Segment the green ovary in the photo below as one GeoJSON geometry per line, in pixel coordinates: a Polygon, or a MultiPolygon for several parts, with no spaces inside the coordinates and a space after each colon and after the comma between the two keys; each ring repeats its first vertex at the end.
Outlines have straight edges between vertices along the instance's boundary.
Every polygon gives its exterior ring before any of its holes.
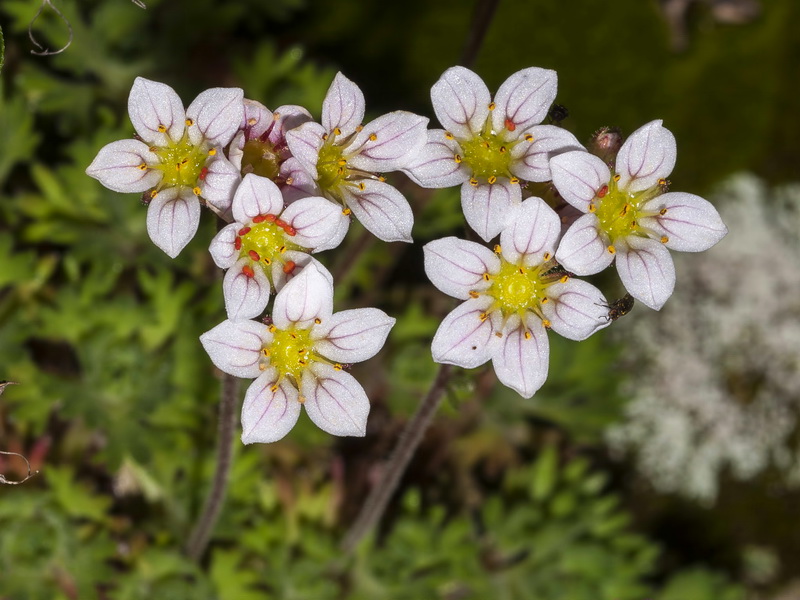
{"type": "Polygon", "coordinates": [[[270,142],[254,139],[246,142],[244,146],[242,160],[242,165],[241,169],[243,174],[251,173],[274,180],[279,174],[281,161],[279,155],[275,151],[274,147],[270,142]]]}
{"type": "Polygon", "coordinates": [[[325,143],[320,150],[317,164],[318,176],[318,184],[322,189],[327,191],[334,190],[340,186],[346,179],[349,173],[346,165],[346,161],[342,154],[342,148],[331,143],[325,143]]]}
{"type": "Polygon", "coordinates": [[[179,142],[171,142],[169,146],[154,148],[154,152],[160,159],[161,163],[151,167],[163,171],[163,185],[168,186],[186,186],[194,188],[198,183],[203,168],[209,157],[208,153],[204,148],[192,145],[186,133],[179,142]]]}
{"type": "Polygon", "coordinates": [[[299,384],[304,370],[313,360],[313,343],[310,337],[310,329],[289,329],[285,330],[275,329],[273,333],[273,341],[264,350],[268,354],[271,365],[276,368],[281,377],[290,376],[299,384]]]}
{"type": "Polygon", "coordinates": [[[460,142],[463,154],[460,158],[472,171],[474,177],[488,180],[491,177],[510,177],[511,151],[512,143],[505,142],[493,133],[474,137],[468,141],[460,142]]]}
{"type": "Polygon", "coordinates": [[[495,299],[496,306],[502,310],[503,314],[507,316],[516,313],[520,313],[530,309],[538,310],[541,300],[544,296],[544,292],[548,285],[540,280],[541,269],[537,267],[533,268],[526,268],[503,261],[500,271],[497,275],[492,276],[493,282],[487,293],[495,299]]]}

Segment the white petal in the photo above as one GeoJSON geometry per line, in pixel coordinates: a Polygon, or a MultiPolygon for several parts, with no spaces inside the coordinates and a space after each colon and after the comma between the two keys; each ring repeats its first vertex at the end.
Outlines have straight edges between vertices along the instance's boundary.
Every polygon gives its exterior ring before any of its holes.
{"type": "Polygon", "coordinates": [[[308,173],[315,181],[318,177],[318,173],[316,165],[319,158],[319,154],[324,142],[321,136],[325,135],[325,129],[320,125],[314,122],[307,122],[295,128],[290,131],[286,132],[286,141],[289,149],[293,156],[299,163],[302,169],[308,173]]]}
{"type": "Polygon", "coordinates": [[[548,287],[546,293],[549,301],[541,306],[544,315],[551,323],[551,328],[556,332],[569,339],[579,341],[585,339],[597,330],[608,324],[608,305],[604,295],[596,288],[587,282],[571,278],[564,283],[558,282],[548,287]]]}
{"type": "Polygon", "coordinates": [[[259,102],[248,99],[243,99],[244,111],[244,122],[242,129],[247,132],[246,139],[254,139],[259,137],[268,131],[275,121],[273,114],[268,108],[259,102]]]}
{"type": "Polygon", "coordinates": [[[243,122],[244,116],[243,90],[239,88],[211,88],[200,93],[187,109],[186,116],[194,122],[188,129],[189,139],[194,145],[199,145],[204,141],[214,146],[223,147],[229,143],[243,122]]]}
{"type": "Polygon", "coordinates": [[[151,240],[169,256],[174,259],[194,236],[198,228],[200,216],[200,203],[190,189],[174,187],[161,191],[149,204],[147,216],[147,229],[151,240]]]}
{"type": "Polygon", "coordinates": [[[358,152],[349,161],[352,167],[369,172],[385,172],[397,170],[409,164],[415,159],[416,155],[425,144],[427,139],[426,127],[428,122],[428,118],[404,111],[394,111],[372,121],[362,129],[344,151],[345,156],[358,152]]]}
{"type": "Polygon", "coordinates": [[[208,170],[204,179],[200,184],[202,197],[222,212],[229,214],[233,197],[241,178],[240,171],[235,165],[222,156],[216,156],[207,163],[208,170]]]}
{"type": "Polygon", "coordinates": [[[338,127],[341,132],[340,137],[346,137],[355,132],[357,126],[363,122],[365,109],[365,102],[363,94],[358,86],[339,72],[335,77],[327,93],[322,106],[322,125],[329,133],[338,127]]]}
{"type": "Polygon", "coordinates": [[[237,320],[254,318],[262,314],[266,308],[270,297],[270,282],[263,269],[259,264],[253,265],[249,258],[245,257],[238,260],[226,273],[223,280],[223,292],[226,310],[229,319],[237,320]],[[241,269],[246,266],[252,270],[253,277],[247,276],[241,269]]]}
{"type": "Polygon", "coordinates": [[[239,257],[240,251],[235,248],[235,240],[237,236],[237,232],[244,226],[240,223],[231,223],[218,232],[211,242],[209,251],[216,265],[223,269],[228,269],[234,265],[239,257]]]}
{"type": "Polygon", "coordinates": [[[674,135],[667,129],[662,126],[662,120],[655,120],[634,131],[621,147],[616,160],[616,172],[620,175],[619,188],[631,192],[646,190],[656,185],[660,179],[665,178],[672,172],[676,161],[677,150],[674,135]]]}
{"type": "Polygon", "coordinates": [[[531,67],[512,74],[501,86],[495,96],[496,107],[492,114],[492,122],[494,130],[498,132],[505,130],[504,134],[508,140],[516,139],[533,126],[542,122],[547,115],[550,107],[556,96],[557,90],[557,75],[555,71],[535,67],[531,67]],[[508,127],[508,123],[512,123],[514,128],[513,133],[508,127]]]}
{"type": "Polygon", "coordinates": [[[364,436],[366,432],[366,424],[370,408],[369,401],[361,385],[348,373],[336,370],[331,365],[315,362],[303,373],[301,392],[305,399],[305,407],[310,418],[319,428],[333,435],[342,436],[364,436]]]}
{"type": "Polygon", "coordinates": [[[341,219],[346,217],[342,212],[341,207],[322,197],[309,197],[297,201],[288,206],[281,214],[281,219],[296,230],[296,235],[290,238],[291,242],[308,249],[314,250],[325,245],[326,249],[334,246],[327,246],[333,236],[338,234],[341,219]]]}
{"type": "Polygon", "coordinates": [[[276,296],[272,315],[274,324],[281,329],[285,329],[295,326],[299,328],[306,328],[317,318],[324,320],[330,317],[332,313],[333,299],[333,287],[331,282],[314,264],[310,264],[303,269],[301,273],[289,281],[276,296]]]}
{"type": "Polygon", "coordinates": [[[469,139],[480,132],[489,114],[490,92],[481,78],[473,72],[463,67],[457,66],[448,69],[432,87],[431,94],[434,111],[443,127],[459,139],[469,139]]]}
{"type": "Polygon", "coordinates": [[[608,251],[609,242],[603,233],[598,230],[599,224],[597,217],[593,214],[587,214],[582,216],[573,223],[564,235],[556,252],[556,260],[568,270],[580,275],[589,275],[597,273],[609,266],[614,259],[614,255],[608,251]]]}
{"type": "Polygon", "coordinates": [[[422,187],[431,188],[444,188],[462,184],[470,178],[470,172],[463,162],[459,163],[455,161],[455,155],[464,155],[456,139],[446,139],[444,130],[428,130],[427,137],[427,142],[417,154],[415,159],[408,164],[403,170],[413,181],[422,187]]]}
{"type": "Polygon", "coordinates": [[[595,197],[598,190],[609,183],[611,176],[608,166],[599,158],[585,151],[575,151],[558,155],[550,160],[550,166],[554,186],[566,202],[585,213],[589,211],[589,205],[595,197]]]}
{"type": "Polygon", "coordinates": [[[728,230],[714,206],[704,199],[693,194],[678,192],[672,192],[657,197],[644,204],[641,210],[655,212],[667,208],[666,214],[653,217],[640,218],[639,222],[642,226],[655,230],[658,234],[669,238],[665,245],[672,250],[688,252],[698,252],[706,250],[715,245],[727,234],[728,230]]]}
{"type": "Polygon", "coordinates": [[[500,339],[494,333],[499,329],[501,320],[498,311],[493,311],[482,320],[481,317],[492,303],[492,298],[485,296],[468,300],[457,307],[444,318],[435,335],[432,344],[432,354],[435,362],[452,364],[466,368],[474,368],[491,359],[493,349],[500,339]]]}
{"type": "Polygon", "coordinates": [[[312,116],[305,108],[295,105],[282,105],[275,109],[274,114],[275,123],[268,136],[269,141],[276,145],[285,139],[285,133],[290,130],[295,128],[304,123],[312,120],[312,116]]]}
{"type": "Polygon", "coordinates": [[[503,336],[495,347],[492,356],[494,370],[500,382],[516,391],[525,398],[529,398],[546,382],[549,366],[549,342],[546,331],[540,319],[533,314],[525,322],[531,337],[526,338],[524,329],[517,318],[514,328],[505,328],[503,336]]]}
{"type": "Polygon", "coordinates": [[[492,284],[484,279],[484,273],[494,274],[500,270],[500,260],[491,250],[477,243],[452,237],[448,237],[430,242],[423,247],[424,255],[424,266],[426,274],[433,284],[441,291],[456,298],[464,300],[470,297],[469,291],[486,291],[492,284]]]}
{"type": "Polygon", "coordinates": [[[301,405],[298,399],[298,391],[285,377],[278,383],[278,372],[272,367],[260,375],[249,387],[245,395],[241,414],[242,428],[242,440],[243,444],[260,443],[270,443],[281,439],[295,426],[301,411],[301,405]],[[272,388],[277,385],[277,389],[273,393],[272,388]]]}
{"type": "Polygon", "coordinates": [[[186,117],[182,102],[174,90],[168,85],[143,78],[137,76],[130,93],[128,103],[128,110],[130,118],[136,132],[146,144],[160,146],[167,146],[171,140],[178,142],[184,133],[186,117]],[[166,128],[164,132],[159,132],[159,126],[166,128]]]}
{"type": "Polygon", "coordinates": [[[276,260],[272,265],[272,278],[273,288],[278,291],[290,280],[299,275],[308,264],[313,264],[318,270],[329,282],[332,287],[333,279],[329,271],[318,261],[310,255],[306,253],[298,251],[287,251],[283,256],[286,263],[280,264],[276,260]],[[285,266],[289,261],[294,262],[294,267],[287,273],[285,266]]]}
{"type": "Polygon", "coordinates": [[[364,226],[368,230],[381,240],[388,242],[397,241],[412,242],[411,233],[414,218],[410,206],[404,196],[395,188],[387,183],[365,178],[362,182],[365,187],[364,191],[353,185],[342,186],[341,191],[344,201],[351,210],[353,214],[364,226]]]}
{"type": "Polygon", "coordinates": [[[271,214],[279,215],[283,209],[283,198],[278,188],[274,182],[264,177],[250,173],[245,176],[237,189],[233,199],[232,210],[234,220],[240,223],[249,223],[255,216],[271,214]]]}
{"type": "Polygon", "coordinates": [[[364,361],[374,356],[383,346],[390,330],[396,321],[381,310],[372,308],[339,311],[312,328],[312,339],[316,340],[314,350],[329,360],[341,363],[352,363],[364,361]]]}
{"type": "Polygon", "coordinates": [[[636,299],[653,309],[659,310],[671,295],[674,289],[675,281],[675,270],[673,261],[666,247],[658,241],[647,238],[635,236],[629,236],[617,249],[617,269],[621,280],[627,291],[636,299]]]}
{"type": "Polygon", "coordinates": [[[280,176],[285,182],[280,188],[286,204],[290,203],[302,198],[320,195],[320,191],[314,179],[302,166],[299,160],[291,156],[281,164],[280,171],[280,176]]]}
{"type": "Polygon", "coordinates": [[[561,231],[561,221],[557,214],[541,198],[531,197],[522,202],[516,209],[508,224],[501,233],[500,241],[503,257],[510,263],[517,264],[521,262],[527,266],[531,266],[541,264],[553,256],[555,252],[555,246],[561,231]],[[550,255],[545,259],[545,254],[550,255]]]}
{"type": "Polygon", "coordinates": [[[513,161],[510,167],[512,174],[524,180],[536,182],[543,182],[552,180],[550,164],[550,159],[560,154],[573,151],[583,151],[584,149],[573,134],[562,128],[550,125],[537,125],[528,130],[533,137],[532,143],[522,140],[513,147],[511,154],[513,161]]]}
{"type": "Polygon", "coordinates": [[[462,184],[461,191],[462,210],[468,224],[483,240],[487,242],[499,234],[505,226],[509,216],[521,201],[521,192],[519,184],[513,184],[506,180],[499,180],[494,184],[483,183],[473,187],[469,182],[462,184]]]}
{"type": "Polygon", "coordinates": [[[124,193],[135,192],[143,192],[156,186],[161,180],[163,176],[161,171],[149,168],[141,169],[141,165],[159,164],[159,157],[151,152],[146,144],[138,140],[129,139],[113,142],[103,147],[86,170],[86,174],[98,180],[102,185],[111,190],[124,193]]]}
{"type": "Polygon", "coordinates": [[[215,366],[224,372],[237,377],[246,378],[257,378],[261,373],[259,363],[262,357],[261,352],[263,345],[272,341],[272,335],[266,326],[257,322],[248,320],[236,321],[227,320],[200,336],[200,340],[202,344],[215,366]]]}

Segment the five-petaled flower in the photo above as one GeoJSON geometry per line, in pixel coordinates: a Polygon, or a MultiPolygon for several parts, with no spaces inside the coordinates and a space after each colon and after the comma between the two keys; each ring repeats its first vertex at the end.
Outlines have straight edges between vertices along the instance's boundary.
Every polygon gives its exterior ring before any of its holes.
{"type": "Polygon", "coordinates": [[[588,275],[600,272],[614,261],[622,283],[631,295],[653,309],[659,310],[673,292],[675,281],[674,265],[668,249],[697,253],[709,248],[726,236],[727,230],[715,208],[706,200],[693,194],[678,192],[663,193],[667,185],[666,177],[672,172],[676,159],[676,144],[673,134],[662,126],[662,121],[655,120],[636,130],[620,147],[613,173],[601,159],[586,152],[568,152],[553,158],[551,164],[554,185],[564,199],[585,214],[576,220],[565,234],[556,253],[557,260],[567,269],[579,275],[588,275]]]}
{"type": "Polygon", "coordinates": [[[143,192],[151,190],[147,219],[147,229],[152,241],[174,259],[196,233],[200,216],[200,197],[219,213],[227,213],[236,186],[240,180],[239,170],[224,157],[223,148],[230,142],[243,120],[243,91],[237,88],[212,88],[201,93],[186,110],[176,92],[167,85],[137,77],[129,95],[128,109],[130,118],[139,138],[113,142],[103,147],[86,171],[109,189],[120,192],[143,192]]]}
{"type": "Polygon", "coordinates": [[[551,180],[548,160],[557,153],[584,149],[575,137],[564,129],[551,125],[540,125],[547,115],[557,91],[557,77],[555,71],[532,67],[514,73],[500,87],[493,101],[486,85],[478,75],[463,67],[451,67],[432,87],[431,94],[434,111],[445,130],[429,130],[427,143],[414,161],[403,170],[422,187],[439,188],[461,185],[462,208],[467,222],[485,241],[489,241],[503,229],[509,214],[522,200],[521,181],[542,182],[551,180]]]}
{"type": "Polygon", "coordinates": [[[311,261],[330,279],[326,269],[307,253],[333,248],[341,242],[337,225],[338,208],[324,198],[310,197],[299,200],[286,207],[280,190],[270,179],[250,173],[246,175],[235,193],[232,204],[233,222],[220,230],[211,243],[209,251],[218,267],[228,270],[223,281],[223,290],[227,314],[230,319],[246,319],[258,316],[264,311],[269,301],[271,289],[280,290],[288,278],[295,276],[311,261]]]}
{"type": "Polygon", "coordinates": [[[559,217],[540,198],[532,197],[520,203],[500,235],[500,244],[493,252],[480,244],[451,237],[428,243],[424,248],[426,273],[433,284],[444,293],[465,301],[446,316],[435,334],[432,345],[432,354],[436,362],[453,364],[467,368],[477,367],[491,359],[499,380],[525,397],[530,397],[545,383],[549,364],[549,344],[546,330],[551,329],[571,340],[582,340],[608,323],[606,300],[599,290],[584,281],[571,278],[553,259],[561,227],[559,217]]]}
{"type": "Polygon", "coordinates": [[[322,107],[322,124],[307,122],[285,134],[289,148],[296,162],[289,163],[300,168],[286,171],[285,176],[295,180],[295,188],[303,178],[309,195],[321,194],[338,205],[340,209],[339,227],[346,233],[351,212],[371,232],[384,241],[411,241],[413,214],[405,197],[378,174],[401,169],[410,163],[425,143],[428,119],[405,111],[394,111],[363,125],[365,106],[363,92],[351,81],[338,72],[325,98],[322,107]]]}
{"type": "Polygon", "coordinates": [[[353,376],[343,370],[342,364],[363,361],[375,355],[383,345],[395,320],[378,309],[366,308],[332,313],[333,295],[332,282],[311,263],[278,292],[275,299],[271,326],[250,320],[226,321],[201,336],[201,342],[216,366],[226,373],[239,377],[255,379],[246,392],[242,411],[243,443],[272,442],[283,438],[296,422],[303,404],[314,423],[329,434],[344,436],[364,436],[370,403],[363,389],[353,376]]]}

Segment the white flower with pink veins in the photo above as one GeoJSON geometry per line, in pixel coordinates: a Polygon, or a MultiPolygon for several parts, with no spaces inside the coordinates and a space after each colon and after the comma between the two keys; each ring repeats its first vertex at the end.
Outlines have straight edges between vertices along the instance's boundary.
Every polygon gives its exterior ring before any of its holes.
{"type": "Polygon", "coordinates": [[[322,107],[322,124],[307,122],[285,134],[293,159],[287,162],[282,176],[293,181],[294,192],[304,186],[308,195],[323,195],[340,208],[339,222],[340,234],[343,238],[349,226],[351,213],[368,230],[381,240],[411,242],[413,213],[405,197],[378,174],[402,169],[412,161],[425,142],[428,119],[406,111],[395,111],[379,117],[364,126],[365,102],[362,90],[339,72],[329,88],[322,107]]]}
{"type": "Polygon", "coordinates": [[[546,118],[557,91],[557,76],[555,71],[532,67],[514,73],[500,87],[493,101],[487,86],[477,74],[463,67],[452,67],[445,72],[432,88],[431,94],[434,111],[445,130],[429,130],[426,144],[415,160],[403,170],[419,185],[429,188],[441,188],[460,185],[462,207],[467,223],[487,242],[501,232],[511,211],[522,201],[521,181],[542,182],[551,180],[549,160],[555,153],[584,149],[571,133],[559,127],[539,124],[546,118]]]}
{"type": "Polygon", "coordinates": [[[369,409],[369,401],[362,387],[353,376],[343,370],[343,364],[368,360],[381,349],[395,320],[378,309],[364,308],[333,313],[333,288],[330,280],[311,263],[296,277],[287,283],[276,295],[271,326],[249,320],[227,320],[201,336],[201,341],[212,361],[219,369],[233,376],[255,379],[246,392],[242,412],[242,440],[245,444],[276,441],[284,437],[296,423],[303,405],[314,423],[324,431],[338,436],[364,436],[369,409]]]}
{"type": "Polygon", "coordinates": [[[432,345],[433,358],[437,362],[472,368],[491,360],[498,379],[524,397],[531,397],[545,382],[549,366],[549,346],[547,330],[551,329],[569,339],[582,340],[609,323],[606,300],[599,290],[584,281],[571,278],[553,259],[561,228],[560,219],[540,198],[532,197],[519,204],[500,235],[500,243],[493,252],[481,244],[450,237],[434,241],[425,245],[425,271],[432,283],[444,293],[465,301],[446,316],[435,334],[432,345]]]}
{"type": "Polygon", "coordinates": [[[707,201],[696,195],[680,192],[664,193],[667,183],[666,178],[674,168],[677,150],[674,135],[662,125],[662,120],[655,120],[636,130],[620,148],[613,171],[599,158],[586,152],[569,152],[553,158],[550,162],[555,187],[564,200],[585,214],[577,219],[566,232],[556,253],[557,260],[567,269],[579,275],[590,275],[602,271],[616,259],[616,267],[623,285],[632,296],[653,309],[659,310],[671,295],[675,284],[675,268],[668,249],[687,252],[700,252],[713,246],[726,235],[727,229],[715,208],[707,201]]]}
{"type": "Polygon", "coordinates": [[[137,77],[130,92],[128,106],[129,115],[139,139],[119,140],[103,147],[85,172],[110,189],[122,193],[151,191],[147,217],[147,229],[152,241],[172,258],[176,257],[196,233],[199,224],[201,199],[217,212],[223,214],[228,211],[236,187],[240,180],[239,170],[224,157],[223,148],[230,142],[243,120],[243,91],[238,88],[214,88],[202,92],[186,110],[176,92],[168,85],[137,77]]]}
{"type": "Polygon", "coordinates": [[[271,180],[251,173],[246,175],[237,190],[232,203],[233,222],[222,229],[212,240],[209,250],[217,266],[227,271],[223,281],[223,290],[227,314],[230,319],[244,319],[256,317],[266,309],[272,290],[280,290],[288,279],[299,274],[306,265],[313,262],[326,277],[332,279],[327,270],[308,254],[332,248],[338,244],[336,216],[339,212],[338,208],[324,198],[318,197],[303,198],[286,207],[280,190],[271,180]]]}

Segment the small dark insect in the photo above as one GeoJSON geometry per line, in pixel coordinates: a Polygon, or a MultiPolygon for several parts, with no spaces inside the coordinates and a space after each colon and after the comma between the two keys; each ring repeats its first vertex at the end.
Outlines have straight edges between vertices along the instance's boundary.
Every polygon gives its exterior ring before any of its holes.
{"type": "Polygon", "coordinates": [[[609,309],[607,317],[608,322],[614,321],[627,314],[632,310],[635,302],[633,297],[627,292],[623,297],[614,301],[607,305],[608,310],[609,309]]]}
{"type": "Polygon", "coordinates": [[[550,110],[548,116],[552,124],[559,125],[563,121],[569,116],[569,111],[565,106],[558,104],[554,104],[550,110]]]}

